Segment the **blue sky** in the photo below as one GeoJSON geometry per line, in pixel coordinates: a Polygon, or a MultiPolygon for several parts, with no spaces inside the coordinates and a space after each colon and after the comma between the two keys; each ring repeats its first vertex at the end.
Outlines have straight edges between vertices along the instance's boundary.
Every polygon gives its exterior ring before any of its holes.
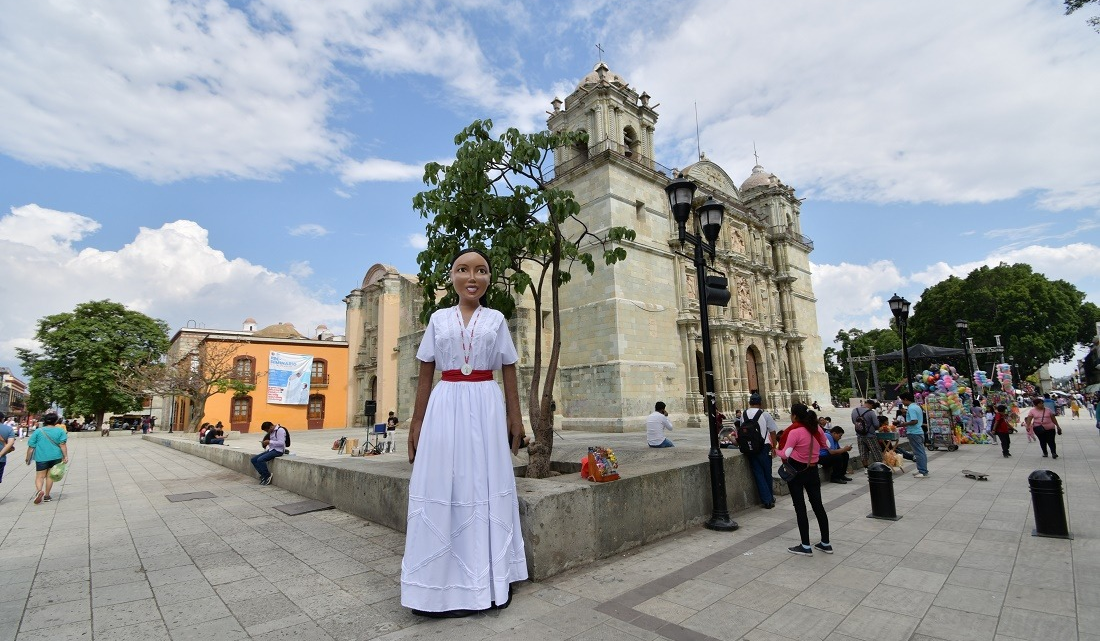
{"type": "Polygon", "coordinates": [[[1100,242],[1100,126],[1094,107],[1100,103],[1100,35],[1056,1],[841,3],[652,2],[360,1],[91,0],[79,3],[44,1],[9,5],[0,15],[0,265],[4,273],[0,319],[0,365],[15,367],[14,347],[29,345],[35,319],[94,298],[111,298],[168,321],[174,329],[192,320],[210,327],[237,327],[247,315],[264,324],[287,321],[307,332],[320,323],[343,328],[343,297],[380,261],[412,274],[425,222],[410,208],[425,162],[452,157],[454,134],[476,117],[531,130],[544,127],[551,99],[566,96],[598,60],[597,42],[611,68],[658,103],[657,161],[682,167],[696,158],[694,103],[698,102],[702,149],[738,182],[752,172],[754,142],[762,165],[799,191],[804,232],[813,238],[820,330],[827,343],[839,328],[885,326],[887,300],[895,291],[913,300],[931,283],[982,264],[1025,261],[1052,278],[1066,278],[1100,302],[1097,259],[1100,242]]]}

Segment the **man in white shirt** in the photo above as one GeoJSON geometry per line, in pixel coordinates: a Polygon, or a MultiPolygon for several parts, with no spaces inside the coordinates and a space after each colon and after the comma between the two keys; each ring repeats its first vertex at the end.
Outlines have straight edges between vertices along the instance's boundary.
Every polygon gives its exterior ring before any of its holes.
{"type": "Polygon", "coordinates": [[[670,421],[667,417],[668,413],[664,402],[659,401],[655,403],[655,410],[647,419],[646,423],[647,431],[647,440],[649,447],[658,448],[674,447],[674,445],[664,434],[665,430],[673,431],[673,427],[670,421]]]}
{"type": "Polygon", "coordinates": [[[773,490],[772,461],[776,444],[776,434],[778,427],[769,412],[762,410],[762,399],[759,393],[753,392],[750,397],[749,402],[750,408],[742,414],[742,424],[754,421],[758,424],[763,447],[758,451],[742,453],[748,458],[764,509],[774,508],[775,503],[773,490]]]}

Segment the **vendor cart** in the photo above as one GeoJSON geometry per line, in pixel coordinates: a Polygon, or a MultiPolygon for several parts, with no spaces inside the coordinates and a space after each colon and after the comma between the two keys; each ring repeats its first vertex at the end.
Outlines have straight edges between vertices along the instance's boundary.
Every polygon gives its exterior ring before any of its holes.
{"type": "Polygon", "coordinates": [[[931,403],[925,406],[928,419],[928,431],[929,449],[934,451],[943,448],[949,451],[954,451],[958,449],[958,444],[955,436],[953,415],[950,409],[931,403]]]}

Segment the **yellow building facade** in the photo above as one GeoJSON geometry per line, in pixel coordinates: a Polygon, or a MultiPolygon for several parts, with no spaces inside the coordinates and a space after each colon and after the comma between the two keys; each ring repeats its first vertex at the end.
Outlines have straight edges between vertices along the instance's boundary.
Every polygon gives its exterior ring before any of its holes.
{"type": "MultiPolygon", "coordinates": [[[[345,411],[348,401],[348,344],[343,336],[334,336],[322,324],[310,337],[302,336],[292,325],[281,323],[257,330],[254,319],[246,319],[242,330],[211,330],[203,328],[185,328],[178,331],[173,338],[168,353],[170,361],[177,362],[195,353],[198,345],[223,346],[229,349],[233,377],[256,386],[247,395],[235,395],[232,391],[213,395],[206,402],[202,422],[214,424],[220,421],[229,429],[240,432],[257,432],[264,421],[278,423],[291,430],[338,428],[347,427],[345,411]],[[267,399],[269,361],[272,351],[313,357],[308,402],[296,405],[269,403],[267,399]]],[[[171,425],[176,430],[185,429],[191,412],[189,400],[177,396],[172,403],[171,425]]]]}

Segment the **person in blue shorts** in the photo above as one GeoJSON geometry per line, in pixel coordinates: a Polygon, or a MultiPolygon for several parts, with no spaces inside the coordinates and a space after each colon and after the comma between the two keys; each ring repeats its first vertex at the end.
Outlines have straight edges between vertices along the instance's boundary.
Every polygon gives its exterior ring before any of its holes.
{"type": "Polygon", "coordinates": [[[34,504],[39,504],[44,501],[48,502],[52,500],[51,493],[53,481],[48,475],[48,471],[57,464],[68,462],[67,439],[67,431],[62,427],[58,427],[59,417],[54,413],[48,413],[42,417],[43,425],[36,430],[28,440],[27,447],[26,464],[30,464],[33,457],[36,467],[34,504]]]}

